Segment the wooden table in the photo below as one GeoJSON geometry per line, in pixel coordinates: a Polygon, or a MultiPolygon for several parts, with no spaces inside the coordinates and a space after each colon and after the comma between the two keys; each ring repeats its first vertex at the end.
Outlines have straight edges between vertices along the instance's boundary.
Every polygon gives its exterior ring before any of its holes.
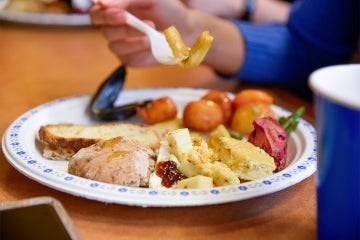
{"type": "MultiPolygon", "coordinates": [[[[212,206],[175,208],[143,208],[104,203],[70,195],[47,187],[26,177],[11,166],[1,151],[0,158],[0,202],[6,202],[41,196],[51,196],[59,200],[68,212],[83,239],[247,239],[316,239],[316,200],[314,175],[300,183],[279,192],[249,200],[212,206]]],[[[0,22],[0,78],[1,82],[0,95],[0,132],[3,134],[9,124],[26,111],[40,104],[60,98],[78,94],[92,94],[103,79],[119,65],[119,61],[108,49],[105,41],[97,29],[90,27],[63,27],[35,26],[0,22]]],[[[172,87],[179,86],[218,89],[236,92],[245,86],[232,81],[221,81],[209,68],[201,67],[186,70],[176,67],[163,66],[143,69],[130,69],[125,88],[152,87],[172,87]]],[[[311,105],[283,90],[275,87],[267,89],[275,98],[277,104],[293,110],[304,104],[307,108],[307,112],[304,118],[313,124],[314,118],[311,105]]]]}

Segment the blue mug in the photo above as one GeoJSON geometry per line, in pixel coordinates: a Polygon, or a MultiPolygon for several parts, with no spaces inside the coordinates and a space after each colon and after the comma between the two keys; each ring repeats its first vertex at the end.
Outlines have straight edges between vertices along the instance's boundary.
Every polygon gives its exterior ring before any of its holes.
{"type": "Polygon", "coordinates": [[[318,228],[317,232],[319,240],[344,239],[349,240],[356,239],[360,239],[360,64],[348,64],[346,65],[339,65],[322,68],[312,73],[309,78],[309,84],[314,94],[315,111],[317,135],[317,157],[318,161],[317,166],[316,180],[317,188],[317,216],[318,228]]]}

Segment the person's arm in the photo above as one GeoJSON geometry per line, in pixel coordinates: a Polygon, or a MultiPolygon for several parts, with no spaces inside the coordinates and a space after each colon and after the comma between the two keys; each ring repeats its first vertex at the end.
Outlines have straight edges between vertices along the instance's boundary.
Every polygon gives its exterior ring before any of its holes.
{"type": "Polygon", "coordinates": [[[206,57],[203,63],[224,74],[235,74],[242,64],[244,59],[244,43],[241,34],[233,22],[192,9],[187,8],[179,1],[175,1],[161,0],[163,1],[143,0],[121,1],[115,0],[107,0],[92,7],[90,13],[93,24],[100,26],[105,37],[108,40],[110,48],[121,60],[125,65],[140,67],[158,64],[151,55],[149,43],[146,37],[127,25],[124,10],[125,8],[161,31],[172,25],[177,27],[185,43],[190,47],[195,42],[197,38],[203,31],[208,30],[215,40],[206,57]]]}
{"type": "Polygon", "coordinates": [[[288,19],[291,5],[291,3],[285,1],[277,0],[255,0],[255,6],[254,10],[251,15],[249,20],[256,23],[269,23],[271,22],[286,23],[288,19]]]}
{"type": "Polygon", "coordinates": [[[123,9],[128,9],[143,19],[150,19],[149,23],[161,30],[172,25],[177,27],[188,46],[191,46],[202,31],[209,30],[215,40],[203,63],[209,66],[222,75],[227,75],[240,80],[244,80],[255,83],[283,84],[295,89],[307,86],[307,77],[311,72],[320,67],[328,65],[343,63],[349,60],[356,49],[359,35],[359,0],[353,0],[342,1],[336,0],[310,0],[298,1],[294,4],[287,24],[274,23],[270,24],[255,24],[234,19],[230,21],[195,10],[187,8],[180,1],[158,0],[134,0],[128,1],[106,0],[106,5],[111,2],[115,5],[102,8],[94,6],[90,14],[94,23],[101,26],[114,53],[118,55],[123,62],[130,66],[148,66],[156,63],[151,54],[147,38],[137,33],[126,25],[123,9]]]}
{"type": "Polygon", "coordinates": [[[358,11],[359,7],[359,0],[353,0],[342,1],[334,0],[303,0],[294,4],[290,15],[288,24],[253,24],[240,21],[234,21],[244,37],[246,53],[244,62],[242,66],[236,74],[229,77],[257,84],[279,84],[287,87],[297,92],[302,92],[301,95],[306,94],[309,98],[310,91],[307,87],[307,80],[310,73],[320,67],[337,64],[343,64],[349,62],[353,54],[356,50],[358,41],[360,34],[360,24],[358,11]]]}
{"type": "Polygon", "coordinates": [[[248,20],[258,23],[275,22],[286,22],[288,19],[289,12],[291,4],[288,2],[280,0],[221,0],[223,1],[215,0],[182,0],[188,7],[199,10],[206,13],[224,18],[241,19],[243,18],[246,11],[246,6],[250,6],[251,13],[248,20]]]}
{"type": "Polygon", "coordinates": [[[237,25],[245,39],[246,53],[246,60],[244,63],[243,68],[239,71],[238,78],[257,79],[257,81],[282,82],[290,80],[306,80],[309,73],[318,68],[323,66],[342,63],[346,63],[357,49],[357,44],[359,37],[360,26],[359,11],[359,0],[353,0],[342,1],[334,0],[305,0],[294,3],[290,16],[288,24],[284,25],[273,24],[271,25],[259,25],[247,24],[240,21],[236,22],[237,25]],[[251,69],[258,69],[255,71],[251,69]]]}

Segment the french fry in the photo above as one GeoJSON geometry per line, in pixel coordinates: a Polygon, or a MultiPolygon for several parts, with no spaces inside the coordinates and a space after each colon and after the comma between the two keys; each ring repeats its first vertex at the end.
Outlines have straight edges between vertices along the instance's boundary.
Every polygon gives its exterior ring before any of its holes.
{"type": "Polygon", "coordinates": [[[164,34],[169,45],[175,57],[182,61],[178,64],[183,67],[193,67],[197,66],[201,64],[213,43],[214,37],[211,36],[209,31],[202,32],[194,44],[191,48],[187,47],[182,38],[179,32],[175,26],[172,26],[164,30],[164,34]]]}
{"type": "Polygon", "coordinates": [[[188,58],[190,50],[183,41],[183,40],[181,37],[179,32],[175,26],[172,26],[164,30],[164,34],[167,41],[176,59],[183,60],[187,58],[188,58]]]}
{"type": "Polygon", "coordinates": [[[208,52],[214,40],[214,38],[210,35],[209,31],[204,31],[198,38],[197,40],[191,48],[188,58],[182,61],[181,64],[184,67],[194,67],[200,65],[203,60],[208,52]]]}

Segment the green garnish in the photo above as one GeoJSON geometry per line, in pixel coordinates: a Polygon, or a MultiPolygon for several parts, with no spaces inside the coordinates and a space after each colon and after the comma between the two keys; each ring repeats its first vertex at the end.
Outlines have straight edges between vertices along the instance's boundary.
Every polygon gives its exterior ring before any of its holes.
{"type": "Polygon", "coordinates": [[[280,117],[279,122],[282,127],[289,133],[295,130],[296,129],[299,122],[298,119],[303,115],[305,111],[305,107],[303,105],[302,107],[298,108],[294,113],[287,117],[280,117]]]}
{"type": "Polygon", "coordinates": [[[243,139],[244,135],[239,133],[235,133],[230,131],[230,133],[229,131],[230,135],[232,138],[240,140],[243,139]]]}

